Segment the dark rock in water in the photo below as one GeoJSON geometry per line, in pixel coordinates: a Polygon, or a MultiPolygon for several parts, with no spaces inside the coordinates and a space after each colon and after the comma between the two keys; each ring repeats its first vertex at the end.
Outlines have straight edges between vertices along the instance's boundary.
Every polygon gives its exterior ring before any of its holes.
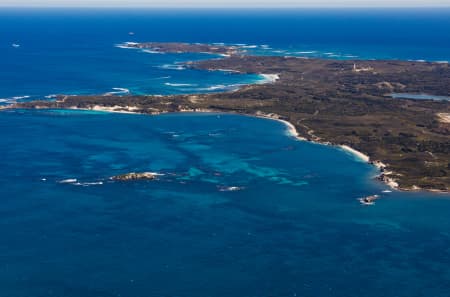
{"type": "Polygon", "coordinates": [[[152,180],[156,178],[156,174],[151,172],[142,172],[140,173],[132,172],[130,173],[124,174],[111,177],[110,179],[114,180],[123,181],[143,180],[152,180]]]}

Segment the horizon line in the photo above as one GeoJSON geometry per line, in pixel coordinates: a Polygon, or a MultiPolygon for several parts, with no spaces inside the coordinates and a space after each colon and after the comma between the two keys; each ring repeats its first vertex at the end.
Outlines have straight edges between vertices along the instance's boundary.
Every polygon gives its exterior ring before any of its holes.
{"type": "Polygon", "coordinates": [[[287,5],[285,6],[162,6],[140,5],[91,5],[4,5],[0,4],[0,8],[107,8],[105,9],[112,8],[130,9],[137,8],[162,9],[350,9],[367,8],[392,9],[425,8],[450,8],[450,4],[440,5],[422,5],[400,6],[389,6],[367,5],[331,6],[316,6],[312,5],[292,6],[287,5]]]}

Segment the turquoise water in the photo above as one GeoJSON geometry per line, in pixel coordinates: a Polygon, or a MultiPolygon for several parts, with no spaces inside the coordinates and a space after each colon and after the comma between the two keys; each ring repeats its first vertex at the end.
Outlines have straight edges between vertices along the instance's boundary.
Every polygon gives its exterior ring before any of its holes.
{"type": "Polygon", "coordinates": [[[424,100],[438,100],[442,101],[443,100],[450,100],[450,97],[444,96],[440,96],[425,94],[420,94],[402,93],[394,93],[389,95],[393,98],[407,99],[424,100]]]}
{"type": "MultiPolygon", "coordinates": [[[[222,114],[174,114],[150,116],[59,110],[36,111],[11,110],[0,113],[0,297],[56,297],[241,296],[288,296],[447,297],[450,286],[450,196],[441,194],[389,192],[386,186],[373,180],[378,170],[344,151],[333,147],[298,141],[289,136],[283,123],[264,119],[222,114]],[[157,180],[125,183],[111,181],[108,177],[133,171],[154,171],[162,174],[157,180]],[[381,195],[374,206],[362,206],[356,198],[375,194],[381,195]]],[[[171,94],[222,91],[261,80],[259,76],[191,70],[180,66],[180,62],[212,57],[199,54],[156,54],[115,47],[125,41],[164,41],[241,43],[251,53],[349,59],[358,58],[448,61],[450,57],[450,10],[295,10],[291,11],[129,10],[26,10],[4,9],[0,15],[0,45],[0,104],[33,99],[51,99],[53,94],[128,94],[171,94]]]]}
{"type": "Polygon", "coordinates": [[[429,194],[382,193],[386,186],[371,180],[377,170],[343,151],[331,147],[298,141],[287,135],[286,127],[279,122],[242,116],[215,114],[188,114],[148,116],[69,111],[16,111],[0,112],[0,128],[3,132],[0,148],[1,183],[0,250],[0,285],[3,296],[314,296],[446,296],[450,263],[448,250],[450,245],[449,197],[429,194]],[[123,183],[108,181],[109,176],[132,171],[153,171],[165,174],[155,181],[123,183]],[[368,194],[381,194],[375,206],[363,206],[355,199],[368,194]],[[77,179],[80,184],[58,183],[67,179],[77,179]],[[239,187],[239,191],[222,191],[229,187],[239,187]]]}

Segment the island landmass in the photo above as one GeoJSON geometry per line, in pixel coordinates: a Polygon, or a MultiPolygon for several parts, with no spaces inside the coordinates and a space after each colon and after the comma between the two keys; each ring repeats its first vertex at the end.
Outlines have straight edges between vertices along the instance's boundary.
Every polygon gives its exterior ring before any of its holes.
{"type": "Polygon", "coordinates": [[[450,100],[422,100],[391,98],[394,93],[426,94],[448,97],[450,93],[450,68],[448,63],[386,60],[344,60],[312,59],[288,56],[250,56],[236,46],[177,43],[126,43],[130,48],[149,49],[163,53],[202,52],[221,55],[225,58],[198,61],[185,63],[187,67],[210,71],[227,70],[242,73],[269,74],[277,78],[270,83],[246,85],[237,90],[220,93],[173,95],[164,96],[124,95],[59,96],[53,101],[40,100],[14,104],[7,108],[47,108],[82,109],[151,114],[174,112],[223,112],[265,117],[283,121],[288,124],[292,133],[305,140],[340,146],[344,149],[360,154],[361,158],[377,166],[381,171],[378,178],[393,187],[403,190],[422,190],[450,192],[450,100]]]}

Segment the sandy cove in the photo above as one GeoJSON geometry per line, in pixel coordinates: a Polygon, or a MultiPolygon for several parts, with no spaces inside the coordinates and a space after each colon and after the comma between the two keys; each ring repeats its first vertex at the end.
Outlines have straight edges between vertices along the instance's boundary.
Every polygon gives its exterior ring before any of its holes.
{"type": "MultiPolygon", "coordinates": [[[[350,153],[354,155],[359,159],[364,162],[372,164],[380,170],[380,175],[377,177],[391,188],[396,190],[417,191],[421,190],[421,188],[415,187],[411,189],[401,189],[395,179],[388,176],[395,172],[385,171],[386,165],[380,161],[371,161],[369,156],[346,145],[335,145],[328,142],[323,142],[319,140],[310,140],[300,135],[294,125],[290,122],[281,118],[281,116],[277,114],[271,113],[256,112],[255,114],[244,114],[228,112],[228,113],[222,111],[209,109],[181,109],[176,112],[184,113],[188,112],[197,113],[213,113],[234,114],[257,117],[277,121],[283,123],[287,128],[288,135],[300,141],[307,141],[324,145],[332,145],[350,153]]],[[[164,112],[156,111],[151,113],[147,112],[140,112],[139,109],[134,106],[107,106],[95,105],[88,108],[81,108],[74,106],[68,107],[69,110],[77,110],[94,111],[114,113],[131,114],[138,114],[157,115],[169,112],[164,112]]],[[[3,109],[9,109],[8,107],[3,109]]]]}
{"type": "MultiPolygon", "coordinates": [[[[400,189],[398,183],[392,178],[387,176],[395,173],[388,171],[384,171],[386,165],[379,161],[371,161],[369,156],[346,145],[334,145],[328,142],[312,141],[304,137],[300,136],[295,126],[291,122],[282,119],[279,115],[271,113],[267,114],[267,113],[258,112],[254,114],[224,113],[223,111],[219,111],[208,109],[183,109],[174,113],[184,113],[188,112],[197,113],[211,113],[234,114],[249,116],[273,120],[282,123],[286,126],[288,134],[300,141],[307,141],[323,145],[331,145],[339,148],[352,154],[364,162],[372,164],[379,169],[381,174],[378,179],[386,184],[391,188],[397,190],[417,191],[421,188],[405,189],[400,189]]],[[[146,113],[139,112],[137,108],[133,106],[114,106],[108,107],[97,105],[88,108],[79,108],[74,106],[67,109],[76,110],[96,111],[114,113],[133,114],[150,114],[146,113]]],[[[152,115],[158,115],[166,112],[149,113],[152,115]]]]}

